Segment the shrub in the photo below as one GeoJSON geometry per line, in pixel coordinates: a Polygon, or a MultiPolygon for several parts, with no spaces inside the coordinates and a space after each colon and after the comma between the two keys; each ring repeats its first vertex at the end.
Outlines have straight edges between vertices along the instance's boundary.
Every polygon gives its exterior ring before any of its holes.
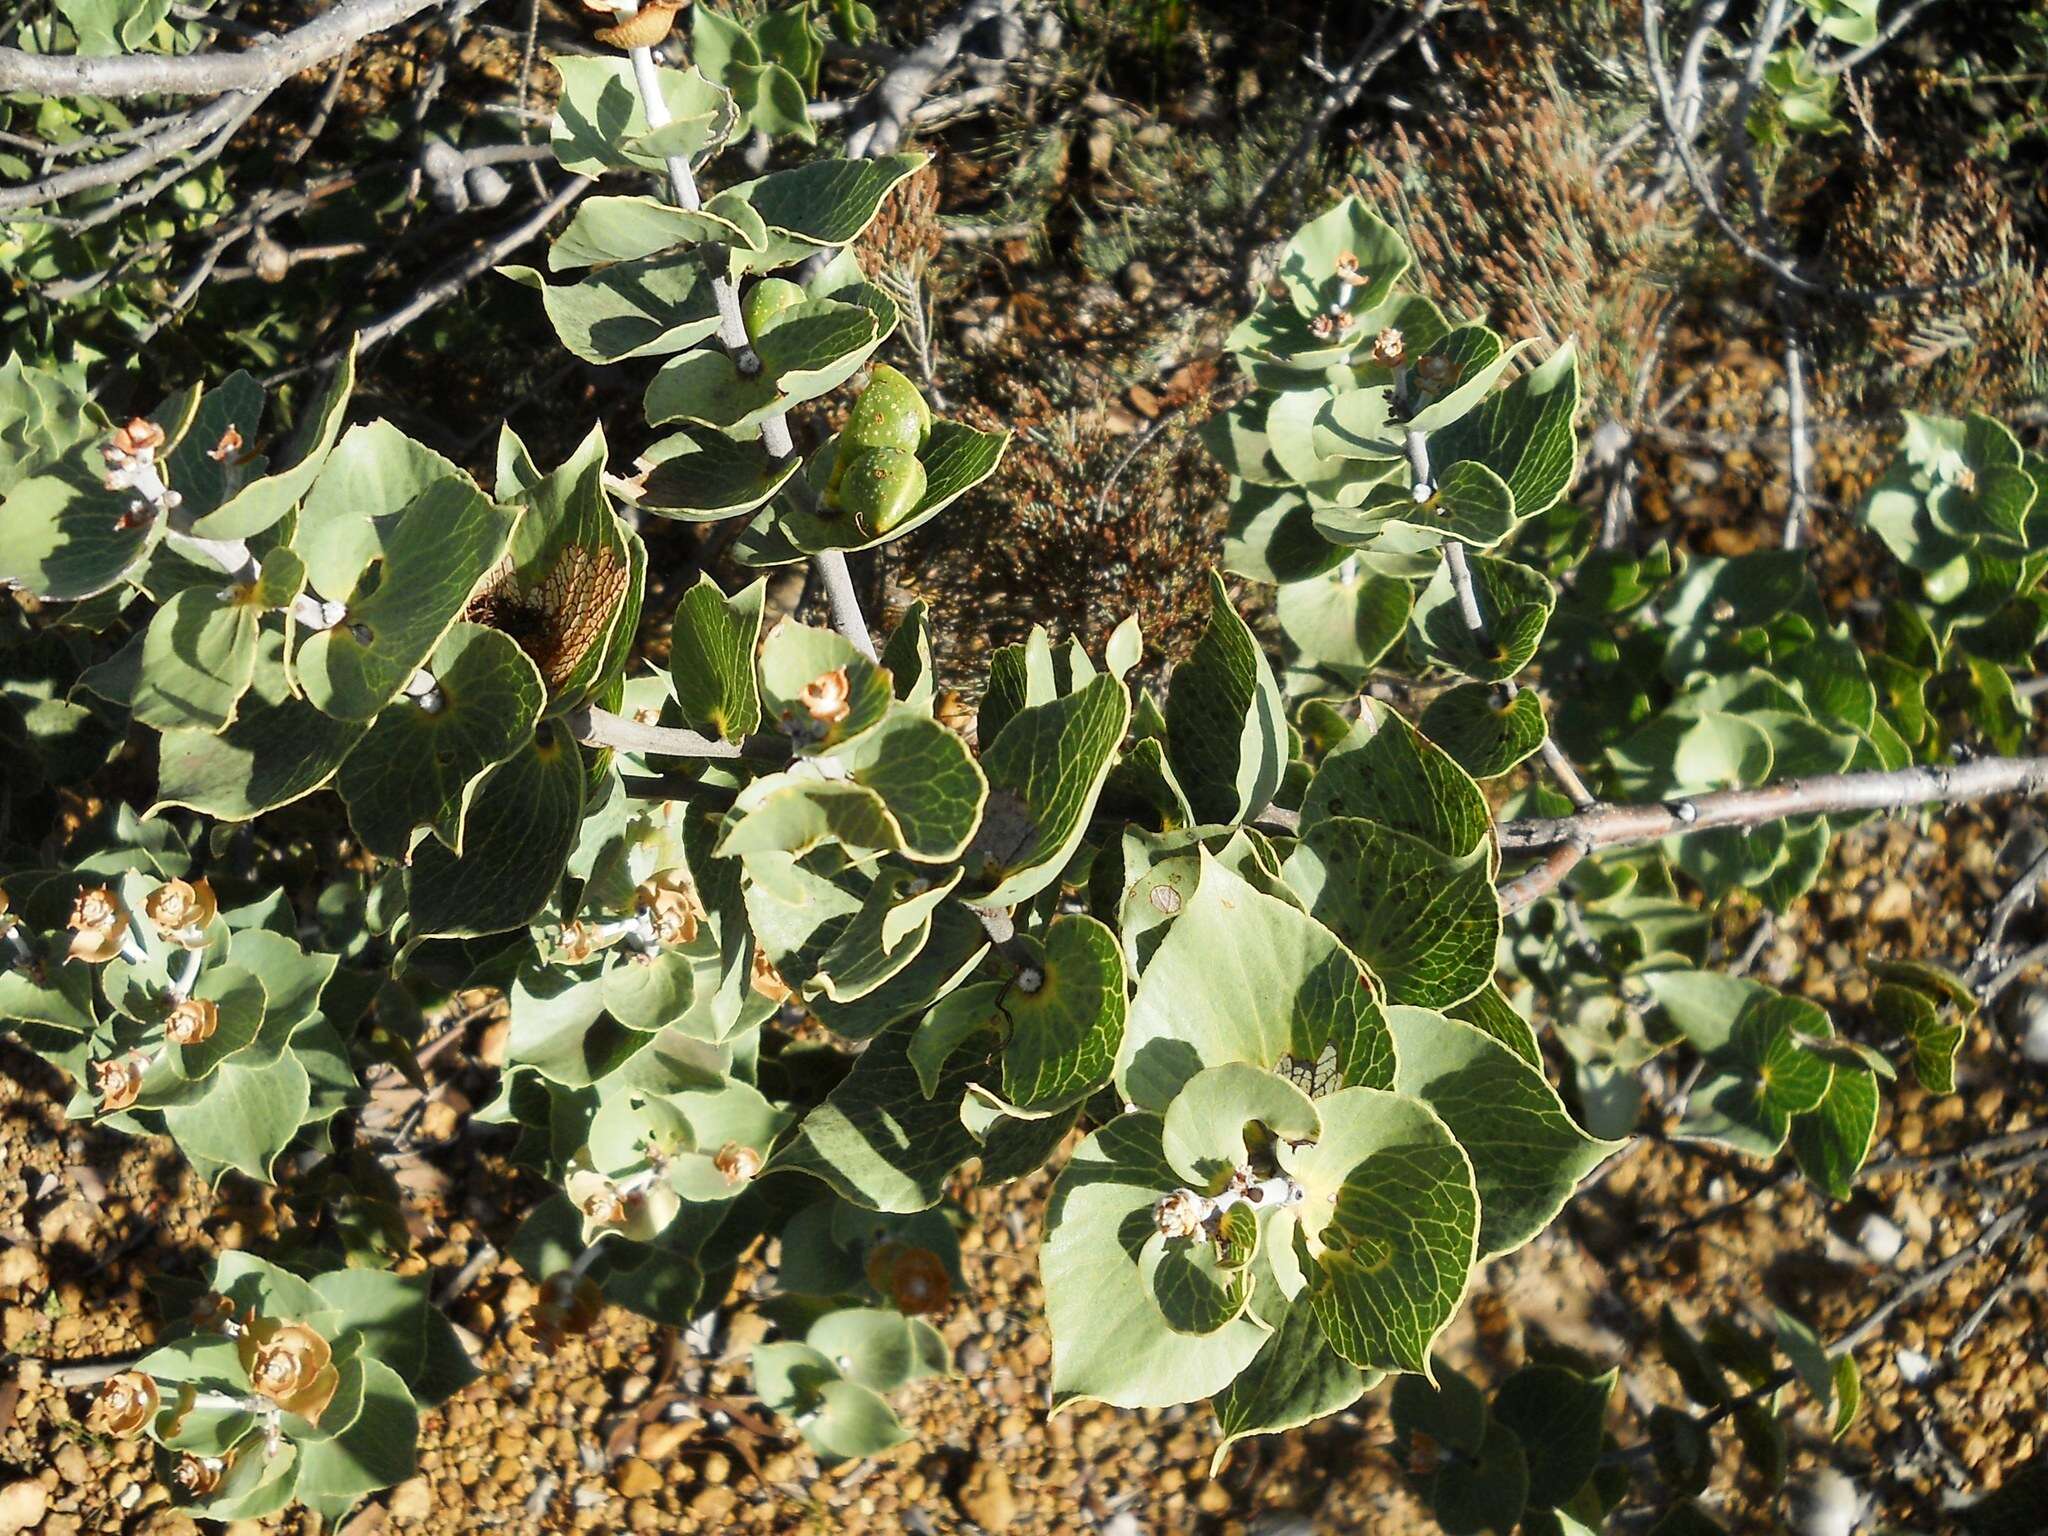
{"type": "MultiPolygon", "coordinates": [[[[1873,651],[1828,617],[1796,553],[1713,560],[1595,551],[1571,507],[1580,362],[1569,343],[1540,359],[1415,291],[1403,238],[1356,196],[1296,232],[1231,346],[1250,388],[1205,434],[1232,479],[1231,571],[1277,588],[1277,668],[1214,576],[1206,627],[1160,696],[1135,684],[1144,640],[1128,621],[1094,654],[1039,632],[990,656],[973,746],[935,718],[931,638],[914,607],[877,650],[852,599],[843,557],[906,536],[998,470],[1006,437],[934,415],[912,381],[873,359],[899,318],[855,247],[921,157],[818,158],[700,195],[696,174],[747,125],[803,136],[788,72],[735,27],[718,75],[656,67],[635,30],[630,58],[566,67],[553,144],[570,170],[661,172],[671,194],[588,197],[527,283],[579,358],[661,357],[644,408],[664,436],[625,474],[598,433],[546,470],[507,432],[488,488],[385,422],[343,428],[352,375],[342,366],[290,446],[268,440],[262,389],[240,373],[115,428],[67,373],[12,365],[0,383],[7,577],[30,593],[44,694],[9,720],[25,795],[153,738],[151,803],[88,814],[52,860],[7,870],[0,1017],[78,1085],[71,1114],[172,1142],[206,1179],[287,1177],[293,1151],[330,1152],[371,1057],[409,1055],[372,1002],[491,985],[510,1000],[497,1122],[552,1186],[515,1245],[544,1292],[529,1327],[545,1346],[617,1304],[678,1326],[724,1295],[743,1254],[776,1237],[779,1337],[755,1348],[755,1390],[826,1459],[872,1455],[906,1436],[888,1395],[950,1365],[930,1313],[960,1282],[944,1198],[964,1169],[1014,1180],[1066,1148],[1041,1252],[1056,1409],[1089,1398],[1132,1409],[1211,1399],[1220,1447],[1337,1413],[1388,1379],[1403,1454],[1448,1531],[1596,1525],[1623,1491],[1603,1417],[1614,1376],[1534,1364],[1486,1394],[1433,1357],[1480,1264],[1530,1241],[1621,1143],[1601,1086],[1666,1049],[1698,1060],[1681,1134],[1795,1165],[1834,1199],[1848,1196],[1899,1061],[1945,1092],[1972,995],[1932,965],[1894,968],[1856,1021],[1703,964],[1705,916],[1681,891],[1792,903],[1814,882],[1836,829],[1876,810],[2040,785],[2032,759],[1944,766],[1964,717],[2009,747],[2020,709],[2006,671],[2048,628],[2036,460],[1992,420],[1915,420],[1867,519],[1914,576],[1873,651]],[[706,577],[676,603],[665,673],[634,666],[647,554],[622,506],[641,517],[745,521],[732,548],[752,568],[814,562],[834,625],[765,624],[765,578],[730,594],[706,577]],[[300,826],[351,849],[350,871],[295,908],[274,870],[300,826]],[[845,429],[801,454],[785,418],[865,373],[845,429]],[[1573,1068],[1574,1117],[1513,994],[1541,991],[1573,1068]],[[1393,656],[1429,694],[1414,720],[1360,689],[1393,656]]],[[[466,1378],[455,1337],[415,1289],[371,1267],[301,1273],[227,1254],[181,1330],[101,1392],[109,1427],[153,1436],[196,1512],[248,1518],[296,1501],[327,1517],[410,1473],[418,1412],[466,1378]]],[[[1785,1316],[1773,1346],[1733,1329],[1662,1337],[1699,1412],[1662,1419],[1656,1455],[1683,1494],[1724,1420],[1765,1457],[1780,1385],[1803,1381],[1841,1433],[1858,1398],[1852,1357],[1785,1316]]]]}

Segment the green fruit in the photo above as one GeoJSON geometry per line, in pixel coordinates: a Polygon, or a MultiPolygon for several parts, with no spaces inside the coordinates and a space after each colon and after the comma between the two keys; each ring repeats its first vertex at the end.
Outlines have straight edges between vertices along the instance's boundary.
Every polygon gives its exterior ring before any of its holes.
{"type": "Polygon", "coordinates": [[[876,365],[871,371],[870,382],[856,402],[840,439],[842,459],[865,450],[894,449],[915,455],[930,437],[932,414],[920,392],[907,376],[889,365],[876,365]]]}
{"type": "Polygon", "coordinates": [[[807,300],[808,296],[800,285],[786,279],[769,277],[757,281],[745,296],[742,313],[745,327],[750,341],[757,340],[770,321],[783,311],[807,300]]]}
{"type": "Polygon", "coordinates": [[[913,453],[893,448],[877,448],[860,452],[847,459],[837,490],[838,504],[852,513],[863,531],[873,538],[885,535],[903,523],[923,500],[927,484],[925,470],[913,453]]]}

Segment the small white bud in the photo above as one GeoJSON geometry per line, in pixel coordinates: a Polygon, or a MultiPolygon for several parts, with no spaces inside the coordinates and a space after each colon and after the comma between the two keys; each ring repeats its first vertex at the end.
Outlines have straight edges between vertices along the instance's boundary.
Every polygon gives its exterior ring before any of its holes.
{"type": "Polygon", "coordinates": [[[1883,1215],[1874,1212],[1866,1215],[1857,1230],[1856,1243],[1875,1263],[1888,1264],[1894,1262],[1904,1245],[1904,1236],[1900,1229],[1883,1215]]]}
{"type": "Polygon", "coordinates": [[[2048,987],[2030,986],[2016,991],[2006,1010],[2012,1032],[2018,1036],[2022,1057],[2033,1066],[2048,1068],[2048,987]]]}
{"type": "Polygon", "coordinates": [[[1791,1529],[1795,1536],[1851,1536],[1862,1516],[1862,1501],[1853,1483],[1840,1472],[1830,1467],[1821,1467],[1794,1487],[1789,1494],[1791,1529]]]}
{"type": "Polygon", "coordinates": [[[468,195],[474,205],[486,208],[496,207],[503,203],[511,192],[511,183],[492,165],[480,165],[469,170],[465,179],[468,195]]]}

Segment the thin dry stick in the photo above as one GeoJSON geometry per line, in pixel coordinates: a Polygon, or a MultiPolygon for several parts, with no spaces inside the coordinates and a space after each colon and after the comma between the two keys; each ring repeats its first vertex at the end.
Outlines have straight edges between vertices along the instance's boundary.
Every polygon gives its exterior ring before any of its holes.
{"type": "Polygon", "coordinates": [[[1547,893],[1585,853],[1607,848],[1639,845],[1723,827],[1752,826],[1793,816],[1903,810],[1917,806],[1979,800],[2003,794],[2039,795],[2048,791],[2048,757],[1987,757],[1954,767],[1924,767],[1805,777],[1752,789],[1718,791],[1649,805],[1597,805],[1568,817],[1520,819],[1497,828],[1503,851],[1550,852],[1545,864],[1501,888],[1502,910],[1512,912],[1547,893]]]}
{"type": "Polygon", "coordinates": [[[969,0],[936,24],[923,43],[901,55],[860,102],[845,142],[846,154],[853,159],[878,157],[895,151],[934,87],[953,69],[966,38],[981,24],[1018,8],[1019,0],[969,0]]]}
{"type": "Polygon", "coordinates": [[[87,95],[122,98],[149,95],[214,95],[231,91],[267,91],[291,76],[329,59],[368,35],[394,26],[435,5],[438,0],[345,0],[306,25],[238,52],[208,51],[184,55],[141,54],[87,57],[31,53],[0,47],[0,94],[23,92],[46,96],[87,95]]]}
{"type": "Polygon", "coordinates": [[[244,105],[238,98],[229,95],[176,119],[164,119],[165,126],[126,153],[66,170],[18,187],[0,189],[0,211],[13,211],[33,207],[86,190],[128,182],[167,158],[206,140],[225,123],[236,120],[244,105]]]}
{"type": "MultiPolygon", "coordinates": [[[[554,219],[592,189],[597,182],[581,177],[572,177],[536,210],[479,247],[405,303],[358,332],[355,345],[366,349],[401,331],[428,312],[455,297],[477,278],[504,260],[507,255],[541,234],[554,219]]],[[[293,366],[269,375],[264,382],[271,385],[306,372],[323,371],[337,363],[343,354],[337,350],[315,360],[293,366]]]]}
{"type": "Polygon", "coordinates": [[[1964,974],[1965,982],[1975,985],[1990,975],[2004,945],[2007,931],[2014,918],[2037,898],[2042,882],[2048,879],[2048,846],[2044,848],[2002,895],[1988,916],[1984,933],[1964,974]]]}
{"type": "MultiPolygon", "coordinates": [[[[2005,1212],[1968,1245],[1949,1258],[1915,1276],[1856,1325],[1825,1348],[1829,1358],[1846,1355],[1879,1330],[1900,1309],[1985,1254],[2030,1213],[2031,1207],[2023,1204],[2005,1212]]],[[[1796,1371],[1785,1366],[1746,1394],[1730,1399],[1695,1421],[1701,1429],[1711,1428],[1752,1403],[1763,1400],[1795,1379],[1796,1371]]],[[[1654,1442],[1645,1441],[1603,1454],[1605,1464],[1620,1464],[1652,1455],[1654,1442]]]]}
{"type": "Polygon", "coordinates": [[[1871,1177],[1893,1172],[1907,1172],[1923,1175],[1975,1163],[1988,1163],[2002,1154],[2027,1151],[2048,1145],[2048,1126],[1985,1138],[1957,1151],[1894,1157],[1867,1164],[1862,1171],[1864,1176],[1871,1177]]]}
{"type": "Polygon", "coordinates": [[[1798,549],[1804,537],[1812,495],[1813,446],[1808,430],[1804,345],[1796,323],[1788,318],[1785,327],[1785,363],[1787,394],[1787,426],[1791,488],[1783,527],[1782,544],[1785,549],[1798,549]]]}
{"type": "Polygon", "coordinates": [[[1984,1300],[1970,1315],[1947,1344],[1946,1351],[1952,1358],[1959,1355],[1990,1314],[2010,1292],[2021,1275],[2021,1265],[2029,1248],[2039,1234],[2037,1229],[2029,1229],[2022,1234],[2009,1257],[2000,1279],[1984,1300]]]}
{"type": "MultiPolygon", "coordinates": [[[[193,171],[218,157],[238,130],[267,98],[267,93],[230,94],[193,115],[192,122],[174,133],[180,146],[186,146],[186,129],[205,130],[204,141],[191,150],[191,155],[155,177],[74,219],[41,212],[30,214],[13,211],[13,217],[29,218],[69,233],[81,233],[111,221],[129,209],[144,204],[193,171]]],[[[84,167],[21,190],[37,204],[56,194],[46,190],[57,186],[62,193],[127,178],[143,166],[127,164],[144,150],[130,155],[84,167]]],[[[151,150],[175,137],[171,132],[145,146],[151,150]]]]}
{"type": "Polygon", "coordinates": [[[325,90],[313,116],[297,140],[285,151],[285,164],[296,164],[304,158],[326,127],[336,107],[354,55],[354,44],[349,44],[336,58],[325,90]]]}
{"type": "Polygon", "coordinates": [[[51,1386],[61,1389],[73,1389],[95,1385],[131,1368],[148,1354],[150,1350],[141,1350],[102,1360],[64,1364],[45,1363],[45,1379],[51,1386]]]}
{"type": "Polygon", "coordinates": [[[717,760],[749,759],[787,764],[792,756],[789,738],[772,735],[756,735],[737,742],[718,740],[687,729],[648,725],[593,706],[571,713],[567,718],[572,735],[585,744],[652,756],[717,760]]]}
{"type": "Polygon", "coordinates": [[[1871,42],[1837,58],[1821,60],[1814,66],[1817,73],[1826,76],[1838,75],[1863,63],[1894,41],[1920,14],[1933,6],[1937,0],[1910,0],[1871,42]]]}
{"type": "Polygon", "coordinates": [[[1924,1271],[1903,1286],[1861,1322],[1828,1347],[1831,1358],[1845,1354],[1874,1334],[1899,1310],[1918,1296],[1943,1283],[1948,1277],[1989,1251],[2009,1232],[2030,1214],[2031,1206],[2024,1204],[2004,1212],[1972,1242],[1946,1260],[1924,1271]]]}
{"type": "Polygon", "coordinates": [[[1247,202],[1246,224],[1255,224],[1267,199],[1284,174],[1309,154],[1326,132],[1332,120],[1355,103],[1375,73],[1432,20],[1443,7],[1445,0],[1428,0],[1401,22],[1390,16],[1369,33],[1347,64],[1333,76],[1327,89],[1320,98],[1291,151],[1268,167],[1252,190],[1247,202]]]}
{"type": "Polygon", "coordinates": [[[1646,58],[1661,119],[1691,188],[1714,223],[1743,256],[1776,278],[1783,287],[1805,295],[1848,300],[1867,305],[1936,294],[1975,286],[1989,278],[1986,270],[1962,279],[1929,285],[1908,285],[1879,289],[1858,289],[1816,281],[1762,247],[1735,225],[1715,193],[1714,181],[1703,168],[1687,135],[1678,126],[1671,79],[1662,59],[1662,13],[1660,0],[1643,0],[1643,28],[1646,58]]]}
{"type": "Polygon", "coordinates": [[[2000,995],[2032,967],[2048,960],[2048,942],[2036,945],[2014,957],[2007,965],[1976,989],[1981,1002],[1988,1004],[2000,995]]]}

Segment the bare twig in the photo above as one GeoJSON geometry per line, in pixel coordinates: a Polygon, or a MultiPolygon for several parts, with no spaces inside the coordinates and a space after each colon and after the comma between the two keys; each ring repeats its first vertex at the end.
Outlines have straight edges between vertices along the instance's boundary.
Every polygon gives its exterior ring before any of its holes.
{"type": "Polygon", "coordinates": [[[1896,1172],[1906,1172],[1921,1176],[1971,1164],[1987,1163],[2005,1153],[2021,1153],[2048,1146],[2048,1126],[1985,1138],[1959,1150],[1943,1153],[1896,1156],[1867,1164],[1862,1171],[1866,1178],[1896,1172]]]}
{"type": "Polygon", "coordinates": [[[1785,549],[1797,549],[1804,538],[1812,494],[1813,446],[1808,430],[1804,343],[1796,322],[1788,317],[1785,326],[1785,359],[1790,489],[1781,542],[1785,549]]]}
{"type": "Polygon", "coordinates": [[[126,153],[75,167],[17,187],[0,189],[0,213],[33,207],[91,189],[128,182],[169,157],[204,142],[228,122],[239,122],[251,104],[232,94],[173,120],[126,153]]]}
{"type": "Polygon", "coordinates": [[[231,91],[268,91],[287,78],[332,58],[367,35],[395,26],[435,4],[438,0],[343,0],[316,19],[277,38],[238,52],[209,51],[185,55],[139,54],[88,57],[34,53],[0,47],[0,94],[20,92],[52,96],[214,95],[231,91]]]}
{"type": "Polygon", "coordinates": [[[1826,76],[1838,75],[1863,63],[1894,41],[1920,14],[1933,6],[1937,0],[1910,0],[1894,16],[1875,39],[1845,55],[1817,61],[1814,67],[1817,73],[1826,76]]]}
{"type": "Polygon", "coordinates": [[[1878,289],[1859,289],[1817,281],[1762,246],[1734,224],[1716,193],[1715,180],[1701,165],[1688,133],[1680,126],[1672,81],[1663,59],[1662,0],[1643,0],[1643,28],[1646,61],[1651,75],[1656,101],[1671,145],[1700,204],[1731,244],[1746,258],[1776,279],[1783,287],[1801,294],[1869,305],[1925,296],[1976,286],[1986,280],[1990,273],[1981,271],[1963,279],[1927,285],[1907,285],[1878,289]]]}
{"type": "MultiPolygon", "coordinates": [[[[402,305],[359,331],[355,344],[363,350],[397,334],[425,314],[457,296],[478,277],[503,261],[505,257],[542,233],[555,218],[597,185],[589,178],[569,177],[542,206],[478,247],[402,305]]],[[[310,362],[301,363],[269,375],[265,381],[268,385],[311,371],[323,371],[338,361],[343,354],[337,350],[310,362]]]]}
{"type": "Polygon", "coordinates": [[[1697,132],[1704,102],[1702,75],[1706,50],[1716,33],[1716,28],[1728,9],[1729,0],[1705,0],[1696,13],[1692,31],[1681,54],[1676,80],[1674,116],[1678,130],[1690,135],[1697,132]]]}
{"type": "Polygon", "coordinates": [[[572,734],[585,744],[656,756],[724,760],[748,759],[786,765],[791,760],[791,744],[786,737],[771,735],[750,736],[738,742],[722,741],[688,729],[648,725],[597,707],[590,707],[571,713],[566,719],[572,734]]]}
{"type": "Polygon", "coordinates": [[[1123,475],[1154,441],[1167,429],[1178,414],[1194,401],[1190,400],[1181,402],[1163,411],[1140,432],[1110,470],[1096,496],[1094,510],[1099,519],[1106,511],[1110,497],[1123,475]]]}
{"type": "Polygon", "coordinates": [[[2022,1204],[2004,1212],[1970,1243],[1949,1258],[1915,1276],[1857,1325],[1829,1346],[1828,1355],[1838,1357],[1849,1352],[1874,1334],[1899,1310],[1918,1296],[1939,1285],[1958,1270],[1975,1261],[1991,1249],[2009,1232],[2030,1214],[2030,1205],[2022,1204]]]}
{"type": "Polygon", "coordinates": [[[435,1289],[434,1300],[436,1305],[445,1308],[464,1293],[499,1257],[499,1251],[490,1241],[484,1240],[461,1268],[435,1289]]]}
{"type": "Polygon", "coordinates": [[[2001,896],[1988,915],[1984,933],[1964,974],[1965,981],[1973,985],[1990,976],[2004,947],[2007,930],[2015,917],[2038,898],[2042,882],[2048,879],[2048,847],[2044,847],[2001,896]]]}
{"type": "Polygon", "coordinates": [[[2028,1250],[2039,1235],[2038,1228],[2031,1228],[2023,1232],[2008,1258],[2004,1271],[1992,1290],[1957,1330],[1946,1346],[1946,1353],[1952,1358],[1959,1355],[1990,1314],[2009,1293],[2021,1274],[2021,1264],[2028,1250]]]}
{"type": "Polygon", "coordinates": [[[1018,9],[1019,0],[968,0],[935,25],[922,44],[897,57],[857,107],[845,140],[845,155],[854,159],[877,157],[891,153],[898,147],[927,97],[953,67],[968,35],[985,22],[1018,9]]]}
{"type": "Polygon", "coordinates": [[[1333,120],[1355,103],[1376,72],[1429,24],[1443,7],[1445,0],[1424,0],[1418,8],[1404,15],[1390,14],[1366,36],[1345,66],[1334,74],[1326,91],[1320,96],[1291,151],[1273,162],[1263,173],[1248,197],[1246,223],[1255,224],[1268,198],[1281,179],[1319,143],[1333,120]]]}
{"type": "MultiPolygon", "coordinates": [[[[146,203],[187,175],[218,157],[238,130],[266,99],[265,93],[228,95],[195,115],[187,127],[207,129],[205,139],[185,158],[161,174],[75,218],[42,213],[11,212],[7,217],[32,219],[72,233],[84,232],[106,223],[132,208],[146,203]]],[[[101,173],[132,158],[124,155],[113,161],[96,163],[22,190],[36,193],[36,202],[46,201],[46,194],[36,189],[66,182],[68,190],[107,184],[109,178],[101,173]]],[[[152,140],[146,148],[153,149],[158,141],[152,140]]],[[[182,141],[184,129],[174,135],[182,141]]]]}
{"type": "MultiPolygon", "coordinates": [[[[1825,1347],[1827,1356],[1835,1359],[1847,1354],[1878,1332],[1899,1310],[1991,1250],[2034,1209],[2024,1203],[2005,1212],[1959,1252],[1917,1274],[1852,1328],[1825,1347]]],[[[1745,1394],[1729,1399],[1694,1421],[1701,1430],[1713,1427],[1755,1402],[1763,1401],[1796,1378],[1795,1369],[1783,1367],[1745,1394]]],[[[1603,1454],[1603,1462],[1614,1466],[1652,1455],[1654,1442],[1647,1440],[1603,1454]]]]}
{"type": "Polygon", "coordinates": [[[43,1362],[46,1380],[51,1386],[62,1389],[73,1389],[95,1385],[131,1368],[151,1351],[147,1349],[99,1360],[67,1363],[43,1362]]]}
{"type": "Polygon", "coordinates": [[[2020,953],[1976,989],[1980,1002],[1987,1004],[1996,999],[2028,970],[2048,960],[2048,943],[2041,943],[2020,953]]]}
{"type": "Polygon", "coordinates": [[[1564,862],[1563,850],[1580,846],[1586,851],[1638,845],[1723,827],[1752,826],[1793,816],[1905,810],[1916,806],[1974,801],[2004,794],[2038,795],[2048,791],[2048,757],[1986,757],[1962,765],[1810,776],[1752,789],[1724,790],[1648,805],[1597,805],[1568,817],[1522,819],[1499,826],[1499,843],[1505,851],[1552,852],[1545,869],[1561,865],[1550,879],[1524,877],[1502,888],[1503,908],[1512,911],[1551,890],[1576,859],[1564,862]],[[1507,905],[1512,890],[1516,905],[1507,905]]]}
{"type": "MultiPolygon", "coordinates": [[[[531,106],[531,85],[532,67],[536,56],[539,15],[539,0],[527,0],[526,18],[521,47],[521,60],[516,89],[520,107],[525,110],[531,106]]],[[[544,184],[538,165],[530,165],[528,173],[537,196],[545,196],[544,184]]],[[[522,145],[530,142],[532,121],[523,110],[519,120],[519,134],[522,145]]]]}

